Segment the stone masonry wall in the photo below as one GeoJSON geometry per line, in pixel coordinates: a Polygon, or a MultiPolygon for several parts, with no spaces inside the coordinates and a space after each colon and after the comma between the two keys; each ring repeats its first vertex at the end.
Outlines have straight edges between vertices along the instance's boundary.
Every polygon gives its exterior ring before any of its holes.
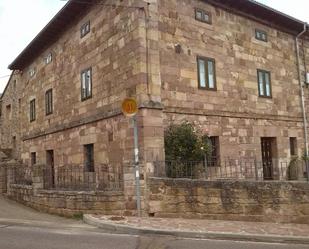
{"type": "Polygon", "coordinates": [[[1,149],[11,150],[10,156],[17,159],[21,157],[21,134],[20,130],[21,126],[20,118],[21,110],[21,98],[23,87],[24,85],[16,71],[13,71],[9,81],[1,98],[1,102],[0,131],[0,145],[1,149]]]}
{"type": "MultiPolygon", "coordinates": [[[[160,72],[157,66],[158,56],[157,5],[148,6],[139,1],[125,1],[113,1],[113,5],[93,5],[88,12],[83,14],[69,29],[64,31],[56,42],[50,46],[30,64],[23,71],[20,75],[21,80],[26,83],[22,96],[21,106],[22,110],[21,115],[22,150],[21,157],[23,163],[30,165],[31,153],[35,151],[37,158],[37,163],[46,163],[46,150],[53,150],[55,168],[77,165],[83,167],[85,158],[83,145],[94,144],[94,163],[96,168],[103,164],[114,165],[132,165],[133,157],[133,130],[132,119],[124,117],[121,112],[121,102],[127,97],[136,97],[140,107],[138,116],[140,155],[140,161],[163,160],[163,120],[161,102],[160,72]],[[81,102],[81,71],[91,67],[92,71],[92,97],[81,102]],[[45,91],[53,88],[53,114],[45,115],[45,91]],[[30,123],[29,106],[31,99],[36,99],[36,120],[30,123]],[[90,33],[84,37],[80,38],[80,27],[90,20],[90,33]],[[53,61],[47,66],[44,62],[44,57],[51,52],[53,61]],[[146,19],[150,12],[153,18],[146,24],[146,19]],[[30,76],[28,72],[35,68],[35,76],[30,76]]],[[[121,169],[124,175],[126,202],[132,211],[136,208],[134,181],[134,173],[130,167],[121,169]]],[[[144,176],[148,171],[141,167],[142,187],[144,176]]]]}
{"type": "Polygon", "coordinates": [[[178,179],[168,179],[150,178],[149,201],[149,213],[158,217],[172,217],[201,218],[230,220],[253,221],[291,223],[302,223],[309,224],[309,185],[305,182],[269,182],[225,181],[206,181],[178,179]]]}
{"type": "Polygon", "coordinates": [[[61,191],[41,190],[34,192],[33,187],[31,186],[15,185],[11,185],[8,197],[19,202],[36,209],[42,211],[65,216],[72,216],[81,213],[99,213],[109,215],[123,215],[125,209],[123,197],[122,193],[113,192],[115,193],[91,192],[61,191]]]}
{"type": "MultiPolygon", "coordinates": [[[[22,81],[27,82],[22,96],[22,114],[21,118],[23,142],[21,159],[25,162],[29,163],[30,152],[38,152],[37,157],[40,162],[45,159],[45,148],[57,150],[54,158],[60,166],[69,163],[83,164],[82,144],[95,143],[95,163],[101,163],[113,161],[132,161],[133,155],[133,132],[131,119],[122,117],[121,109],[121,102],[127,97],[136,97],[141,108],[138,121],[140,127],[151,129],[153,126],[158,126],[157,121],[151,122],[151,115],[160,109],[160,86],[152,86],[158,84],[156,80],[159,74],[156,64],[158,50],[154,51],[158,42],[154,30],[158,26],[155,19],[150,22],[147,31],[149,38],[149,45],[145,43],[146,31],[145,24],[146,12],[156,12],[152,8],[141,10],[141,1],[116,1],[114,6],[95,5],[83,16],[59,37],[58,41],[51,45],[26,68],[20,76],[22,81]],[[81,71],[90,67],[92,68],[92,98],[81,102],[81,71]],[[45,116],[45,93],[49,88],[53,88],[53,114],[45,116]],[[29,102],[36,98],[36,121],[29,122],[29,102]],[[84,37],[80,38],[80,26],[90,20],[91,32],[84,37]],[[42,58],[52,51],[53,59],[50,64],[45,65],[42,58]],[[33,77],[29,77],[28,71],[35,68],[36,73],[33,77]],[[150,53],[148,57],[149,64],[146,68],[146,47],[150,53]],[[152,90],[151,99],[147,93],[147,85],[152,90]],[[131,8],[121,6],[133,6],[131,8]]],[[[159,145],[145,148],[141,148],[141,158],[148,158],[152,155],[162,158],[163,154],[163,130],[161,133],[156,135],[161,141],[159,145]]],[[[139,138],[141,146],[148,143],[148,132],[141,131],[139,138]]],[[[154,134],[150,135],[150,139],[154,139],[154,134]]]]}
{"type": "MultiPolygon", "coordinates": [[[[295,37],[283,32],[208,4],[203,1],[191,0],[159,0],[160,63],[162,86],[162,100],[164,107],[164,126],[188,120],[198,125],[211,136],[219,136],[221,157],[256,157],[261,161],[261,137],[275,137],[277,145],[276,159],[288,160],[290,156],[290,150],[289,137],[296,137],[298,155],[302,155],[304,146],[303,129],[295,46],[295,37]],[[198,89],[197,55],[215,59],[216,69],[217,91],[198,89]],[[258,92],[257,69],[271,71],[272,98],[260,98],[258,92]],[[211,14],[212,24],[200,22],[195,19],[195,8],[203,9],[211,14]],[[266,31],[268,35],[268,42],[259,41],[255,37],[255,29],[260,29],[266,31]],[[182,52],[176,53],[175,44],[179,44],[182,52]]],[[[302,72],[304,72],[304,63],[302,58],[301,63],[302,72]]],[[[305,93],[308,99],[308,89],[304,87],[305,93]]],[[[304,52],[308,58],[308,49],[304,52]]],[[[305,48],[309,45],[306,41],[305,48]]]]}

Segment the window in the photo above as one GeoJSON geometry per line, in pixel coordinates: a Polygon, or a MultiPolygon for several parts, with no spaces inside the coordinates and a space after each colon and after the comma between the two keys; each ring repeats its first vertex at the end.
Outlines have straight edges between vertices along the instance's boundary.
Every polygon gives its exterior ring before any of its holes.
{"type": "Polygon", "coordinates": [[[219,154],[219,137],[217,136],[212,136],[208,138],[211,146],[211,152],[208,158],[207,159],[207,165],[210,167],[214,167],[218,166],[220,152],[219,154]]]}
{"type": "Polygon", "coordinates": [[[44,56],[44,60],[45,64],[48,64],[52,62],[52,53],[49,53],[45,58],[44,56]]]}
{"type": "Polygon", "coordinates": [[[12,143],[13,149],[16,149],[16,136],[13,136],[12,139],[12,143]]]}
{"type": "Polygon", "coordinates": [[[81,77],[81,99],[82,101],[88,99],[92,97],[92,72],[91,68],[90,68],[83,71],[82,70],[81,77]]]}
{"type": "Polygon", "coordinates": [[[18,107],[20,113],[21,111],[21,98],[19,98],[18,101],[18,107]]]}
{"type": "Polygon", "coordinates": [[[211,24],[211,15],[210,13],[200,9],[195,9],[195,18],[196,20],[210,24],[211,24]]]}
{"type": "Polygon", "coordinates": [[[45,96],[45,105],[46,115],[49,115],[53,113],[53,94],[52,89],[48,89],[50,90],[46,91],[45,96]]]}
{"type": "Polygon", "coordinates": [[[88,145],[84,145],[84,152],[85,164],[85,168],[86,172],[95,172],[94,167],[94,145],[92,144],[86,144],[88,145]]]}
{"type": "Polygon", "coordinates": [[[198,76],[199,88],[203,89],[212,90],[216,90],[216,81],[215,64],[215,60],[210,58],[200,57],[197,58],[198,68],[198,76]]]}
{"type": "Polygon", "coordinates": [[[33,68],[29,70],[29,76],[32,77],[34,76],[36,72],[34,68],[33,68]]]}
{"type": "Polygon", "coordinates": [[[90,31],[90,21],[89,21],[85,23],[81,26],[80,32],[81,34],[81,38],[82,38],[87,35],[90,31]]]}
{"type": "Polygon", "coordinates": [[[31,152],[31,166],[35,165],[36,163],[36,152],[31,152]]]}
{"type": "Polygon", "coordinates": [[[10,104],[6,106],[6,118],[7,120],[11,120],[12,114],[11,109],[11,105],[10,104]]]}
{"type": "Polygon", "coordinates": [[[30,122],[35,121],[36,117],[36,112],[35,99],[34,99],[30,101],[30,122]]]}
{"type": "Polygon", "coordinates": [[[290,155],[293,156],[297,156],[297,138],[295,137],[290,137],[290,155]]]}
{"type": "Polygon", "coordinates": [[[262,70],[257,70],[258,78],[258,83],[259,95],[260,97],[264,97],[271,98],[272,97],[271,88],[271,76],[270,72],[262,70]]]}
{"type": "Polygon", "coordinates": [[[256,39],[262,41],[267,42],[268,38],[267,40],[267,33],[264,31],[256,29],[255,31],[255,35],[256,39]]]}

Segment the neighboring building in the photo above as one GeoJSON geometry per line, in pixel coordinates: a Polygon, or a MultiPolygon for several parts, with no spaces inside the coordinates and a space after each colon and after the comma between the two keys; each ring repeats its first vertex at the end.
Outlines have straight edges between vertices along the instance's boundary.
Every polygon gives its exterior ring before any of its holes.
{"type": "MultiPolygon", "coordinates": [[[[122,100],[127,97],[136,97],[140,107],[138,116],[139,130],[140,158],[143,163],[164,159],[164,128],[173,122],[192,121],[208,132],[216,150],[213,155],[217,158],[256,158],[267,163],[273,159],[288,160],[292,154],[301,155],[304,149],[304,127],[299,85],[295,38],[305,28],[302,22],[252,1],[152,0],[149,5],[143,1],[114,0],[113,5],[71,0],[66,5],[22,52],[9,67],[14,72],[2,97],[1,148],[10,148],[26,164],[48,164],[51,169],[73,165],[80,165],[90,172],[99,170],[100,165],[119,165],[133,160],[133,130],[131,120],[123,116],[120,108],[122,100]]],[[[300,39],[300,56],[301,82],[304,83],[304,74],[309,71],[309,44],[307,31],[300,39]]],[[[274,168],[265,169],[265,177],[277,178],[274,168]]],[[[308,89],[304,86],[305,106],[308,111],[308,89]]],[[[152,171],[150,165],[145,174],[152,171]]]]}
{"type": "Polygon", "coordinates": [[[20,120],[21,112],[21,99],[24,83],[21,81],[19,81],[20,77],[14,70],[11,75],[7,85],[1,97],[1,117],[0,134],[1,148],[10,156],[16,159],[20,159],[21,151],[21,135],[20,130],[21,124],[20,120]]]}

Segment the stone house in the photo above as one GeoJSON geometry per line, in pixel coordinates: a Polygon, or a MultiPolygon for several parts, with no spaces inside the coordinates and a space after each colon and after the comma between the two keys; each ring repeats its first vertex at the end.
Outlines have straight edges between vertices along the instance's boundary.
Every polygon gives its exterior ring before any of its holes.
{"type": "MultiPolygon", "coordinates": [[[[250,0],[246,1],[208,0],[151,0],[147,2],[139,0],[91,1],[70,0],[65,6],[17,57],[8,67],[14,71],[2,97],[1,134],[1,148],[13,149],[13,155],[27,165],[45,164],[52,170],[70,165],[84,166],[87,171],[98,171],[102,165],[112,165],[120,169],[125,178],[131,179],[132,172],[120,166],[133,160],[133,128],[131,120],[122,115],[121,101],[127,97],[135,97],[139,104],[138,122],[139,130],[140,160],[146,166],[142,174],[151,173],[153,169],[150,162],[164,160],[164,127],[187,120],[194,122],[210,135],[215,150],[214,155],[219,158],[256,158],[261,161],[269,162],[273,159],[287,160],[293,155],[301,155],[305,149],[304,114],[308,115],[308,90],[305,84],[305,72],[309,72],[309,49],[308,32],[299,37],[299,63],[297,59],[296,38],[308,26],[300,21],[250,0]],[[302,110],[302,93],[305,100],[302,110]]],[[[276,172],[271,168],[264,171],[266,178],[274,178],[276,172]]]]}

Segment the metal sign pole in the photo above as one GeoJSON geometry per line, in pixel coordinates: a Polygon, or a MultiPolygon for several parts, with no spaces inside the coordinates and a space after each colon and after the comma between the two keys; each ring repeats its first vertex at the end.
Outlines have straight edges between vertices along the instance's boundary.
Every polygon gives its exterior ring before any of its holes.
{"type": "Polygon", "coordinates": [[[127,117],[132,117],[134,130],[134,171],[135,175],[136,191],[136,197],[137,209],[138,217],[141,217],[141,200],[140,179],[140,174],[139,157],[138,136],[137,118],[136,116],[138,112],[138,106],[137,102],[135,98],[127,98],[123,100],[122,105],[122,110],[123,114],[127,117]]]}
{"type": "Polygon", "coordinates": [[[139,157],[138,138],[138,134],[137,119],[136,115],[134,116],[133,117],[134,135],[134,164],[136,188],[136,196],[137,208],[138,216],[141,217],[141,200],[140,181],[140,174],[139,157]]]}

